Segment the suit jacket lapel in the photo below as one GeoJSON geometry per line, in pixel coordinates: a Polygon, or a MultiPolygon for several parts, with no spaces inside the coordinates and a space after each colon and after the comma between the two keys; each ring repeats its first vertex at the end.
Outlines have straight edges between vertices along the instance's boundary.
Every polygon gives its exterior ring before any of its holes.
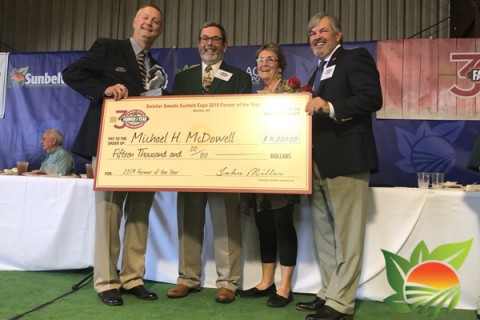
{"type": "MultiPolygon", "coordinates": [[[[340,46],[334,53],[330,59],[325,67],[326,68],[336,65],[338,55],[344,50],[342,46],[340,46]]],[[[323,79],[325,80],[321,80],[319,86],[318,90],[316,90],[317,96],[319,95],[325,83],[328,79],[323,79]]]]}
{"type": "Polygon", "coordinates": [[[202,78],[203,74],[202,68],[202,64],[201,63],[198,67],[194,68],[192,72],[194,72],[194,73],[191,78],[191,82],[192,90],[195,91],[191,93],[194,94],[203,94],[202,78]]]}
{"type": "MultiPolygon", "coordinates": [[[[225,81],[218,78],[214,77],[208,92],[208,94],[214,94],[222,85],[225,81]]],[[[223,70],[226,71],[228,70],[228,66],[223,60],[219,68],[219,70],[223,70]]],[[[218,72],[218,70],[216,71],[218,72]]]]}
{"type": "Polygon", "coordinates": [[[146,90],[143,88],[143,82],[141,78],[141,74],[138,65],[136,56],[132,46],[129,39],[125,39],[123,43],[124,49],[124,53],[126,56],[126,61],[128,61],[128,69],[126,70],[132,70],[128,73],[132,74],[132,76],[136,77],[137,81],[134,81],[138,91],[142,92],[146,90]]]}
{"type": "MultiPolygon", "coordinates": [[[[317,93],[317,97],[319,95],[324,85],[326,80],[321,80],[319,84],[319,86],[317,90],[316,89],[317,93]]],[[[330,66],[331,61],[329,61],[325,67],[326,68],[330,66]]]]}

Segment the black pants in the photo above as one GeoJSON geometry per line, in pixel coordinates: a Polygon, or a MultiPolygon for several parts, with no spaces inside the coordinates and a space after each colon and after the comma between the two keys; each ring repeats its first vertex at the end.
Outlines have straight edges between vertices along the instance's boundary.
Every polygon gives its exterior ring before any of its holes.
{"type": "Polygon", "coordinates": [[[273,263],[277,261],[277,247],[280,260],[280,264],[284,266],[295,266],[297,257],[297,236],[293,220],[293,203],[285,207],[271,210],[266,210],[255,213],[255,221],[259,234],[261,259],[262,263],[273,263]]]}

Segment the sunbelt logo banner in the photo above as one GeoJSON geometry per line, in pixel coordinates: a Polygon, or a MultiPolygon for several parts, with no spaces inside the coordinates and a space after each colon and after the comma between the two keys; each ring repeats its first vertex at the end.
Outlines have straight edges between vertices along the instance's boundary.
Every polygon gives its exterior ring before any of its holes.
{"type": "Polygon", "coordinates": [[[461,292],[460,282],[457,272],[464,263],[470,251],[473,239],[464,242],[445,244],[438,247],[430,252],[426,245],[423,241],[419,243],[412,253],[409,260],[386,250],[382,250],[386,263],[386,270],[388,282],[395,293],[385,299],[385,303],[400,313],[408,313],[414,311],[432,318],[437,317],[444,306],[448,312],[455,308],[460,298],[461,292]]]}
{"type": "Polygon", "coordinates": [[[60,70],[55,74],[51,74],[48,72],[44,72],[41,74],[36,75],[29,72],[29,66],[24,67],[14,68],[9,72],[9,76],[7,86],[10,87],[22,87],[26,86],[35,87],[63,86],[65,86],[60,70]]]}

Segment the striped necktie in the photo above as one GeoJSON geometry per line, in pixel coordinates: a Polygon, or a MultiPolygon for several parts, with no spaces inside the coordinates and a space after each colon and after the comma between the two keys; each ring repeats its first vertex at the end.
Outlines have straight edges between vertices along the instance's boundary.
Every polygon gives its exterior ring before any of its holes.
{"type": "Polygon", "coordinates": [[[318,90],[321,79],[321,77],[323,73],[324,67],[328,61],[324,60],[321,60],[317,68],[314,84],[313,91],[315,94],[318,90]]]}
{"type": "Polygon", "coordinates": [[[211,66],[209,64],[205,69],[205,73],[203,77],[202,84],[203,89],[203,93],[208,93],[208,91],[213,79],[213,71],[211,66]]]}
{"type": "Polygon", "coordinates": [[[147,76],[144,58],[145,58],[145,53],[144,51],[140,51],[137,56],[137,61],[139,69],[142,79],[143,87],[146,88],[146,84],[147,76]]]}

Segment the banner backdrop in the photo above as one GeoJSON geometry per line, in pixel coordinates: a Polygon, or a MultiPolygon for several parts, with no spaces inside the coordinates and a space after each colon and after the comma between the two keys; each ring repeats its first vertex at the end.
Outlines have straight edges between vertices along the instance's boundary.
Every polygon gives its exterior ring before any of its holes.
{"type": "MultiPolygon", "coordinates": [[[[62,70],[72,62],[80,57],[85,52],[57,52],[55,53],[10,53],[8,61],[8,72],[5,97],[5,117],[0,120],[0,136],[2,140],[0,147],[0,169],[13,168],[17,160],[26,160],[30,162],[29,170],[38,168],[45,155],[40,143],[43,132],[49,128],[57,128],[65,134],[64,148],[70,150],[88,105],[88,100],[64,84],[61,74],[62,70]]],[[[445,172],[447,180],[466,184],[480,181],[480,174],[466,169],[469,156],[475,140],[480,131],[480,121],[466,121],[430,120],[426,121],[373,119],[380,160],[380,172],[371,176],[371,183],[375,185],[408,186],[416,186],[416,171],[445,172]]],[[[164,66],[169,78],[167,90],[171,90],[176,72],[201,62],[197,48],[172,49],[152,49],[152,56],[164,66]]],[[[284,73],[285,77],[297,76],[303,84],[306,84],[317,61],[307,44],[303,45],[283,45],[288,64],[284,73]]],[[[225,56],[227,62],[244,70],[251,75],[255,93],[261,86],[256,70],[255,53],[259,46],[243,46],[241,47],[229,47],[225,56]]],[[[375,60],[377,55],[377,42],[353,42],[343,44],[348,49],[361,46],[367,48],[375,60]]],[[[85,173],[85,164],[88,160],[75,156],[77,173],[85,173]]]]}
{"type": "Polygon", "coordinates": [[[9,53],[0,53],[0,118],[4,118],[5,102],[5,95],[7,76],[7,69],[8,57],[9,53]]]}
{"type": "Polygon", "coordinates": [[[381,75],[382,91],[384,99],[384,108],[377,113],[378,118],[395,119],[463,120],[480,120],[480,102],[478,98],[480,91],[480,55],[477,49],[480,44],[480,39],[452,38],[450,39],[406,39],[379,41],[377,48],[377,67],[381,75]]]}

